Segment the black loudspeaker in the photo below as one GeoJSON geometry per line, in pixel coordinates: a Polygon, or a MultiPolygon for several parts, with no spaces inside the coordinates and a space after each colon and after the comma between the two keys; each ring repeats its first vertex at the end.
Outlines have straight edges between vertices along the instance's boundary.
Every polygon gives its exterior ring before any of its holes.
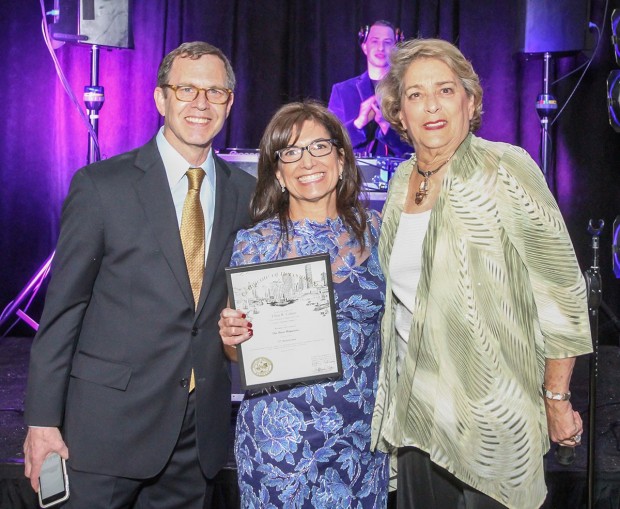
{"type": "Polygon", "coordinates": [[[54,23],[50,28],[50,32],[53,38],[60,41],[73,42],[117,48],[133,48],[132,15],[132,0],[56,0],[59,9],[54,23]]]}
{"type": "Polygon", "coordinates": [[[565,53],[581,51],[586,48],[586,37],[589,24],[589,0],[518,0],[518,11],[519,41],[517,51],[528,54],[541,53],[565,53]]]}

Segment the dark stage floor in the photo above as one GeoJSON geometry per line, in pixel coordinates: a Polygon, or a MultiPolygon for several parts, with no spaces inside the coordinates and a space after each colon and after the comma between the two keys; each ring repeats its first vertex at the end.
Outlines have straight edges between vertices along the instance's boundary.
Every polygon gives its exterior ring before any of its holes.
{"type": "MultiPolygon", "coordinates": [[[[37,507],[36,500],[23,475],[23,461],[22,444],[25,434],[23,422],[23,399],[26,380],[28,354],[31,342],[31,338],[0,338],[0,509],[33,509],[37,507]]],[[[596,509],[620,509],[620,348],[613,346],[601,346],[599,360],[596,456],[596,484],[595,491],[596,509]]],[[[578,448],[575,461],[568,467],[556,463],[552,450],[546,459],[547,482],[549,487],[549,495],[543,508],[548,509],[585,509],[586,462],[587,456],[587,428],[583,446],[578,448]]],[[[574,405],[581,413],[587,426],[588,359],[580,359],[575,370],[572,387],[574,405]]],[[[226,472],[226,479],[230,481],[231,472],[226,472]]]]}
{"type": "Polygon", "coordinates": [[[38,508],[37,500],[27,480],[23,475],[23,458],[22,445],[26,431],[23,421],[23,402],[26,382],[28,355],[31,342],[31,338],[10,338],[0,338],[0,509],[38,508]]]}

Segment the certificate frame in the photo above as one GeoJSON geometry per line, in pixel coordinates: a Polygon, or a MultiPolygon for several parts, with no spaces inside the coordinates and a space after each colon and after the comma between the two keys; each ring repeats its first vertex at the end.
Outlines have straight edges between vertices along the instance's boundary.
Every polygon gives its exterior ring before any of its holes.
{"type": "Polygon", "coordinates": [[[342,377],[342,363],[333,289],[330,258],[328,253],[225,268],[231,308],[242,309],[252,324],[253,335],[251,339],[238,345],[237,351],[241,388],[250,391],[274,387],[275,391],[292,385],[333,381],[342,377]]]}

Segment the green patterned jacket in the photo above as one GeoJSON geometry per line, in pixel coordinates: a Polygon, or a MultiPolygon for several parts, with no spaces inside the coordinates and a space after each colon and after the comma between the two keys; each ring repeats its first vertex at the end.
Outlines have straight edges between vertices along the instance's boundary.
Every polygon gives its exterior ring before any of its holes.
{"type": "MultiPolygon", "coordinates": [[[[382,325],[382,356],[377,399],[373,419],[373,446],[387,451],[399,446],[415,446],[429,453],[432,460],[466,483],[514,509],[530,509],[541,506],[546,494],[542,457],[549,448],[545,410],[540,388],[543,381],[545,358],[556,359],[590,353],[591,345],[585,286],[564,221],[539,168],[523,149],[503,143],[490,142],[469,134],[453,156],[423,242],[422,272],[416,295],[407,357],[403,363],[401,376],[397,378],[394,318],[395,301],[388,276],[385,313],[382,325]]],[[[415,159],[402,163],[391,180],[384,211],[379,250],[383,273],[389,274],[389,259],[406,196],[409,177],[415,166],[415,159]]]]}

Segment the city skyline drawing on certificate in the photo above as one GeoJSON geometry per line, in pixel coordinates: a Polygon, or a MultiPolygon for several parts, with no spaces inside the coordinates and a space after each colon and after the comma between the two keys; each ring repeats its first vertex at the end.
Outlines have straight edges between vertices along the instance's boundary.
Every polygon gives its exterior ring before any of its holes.
{"type": "Polygon", "coordinates": [[[309,306],[314,306],[317,311],[325,311],[329,305],[327,274],[323,264],[314,262],[265,269],[255,273],[247,272],[242,283],[233,277],[233,289],[235,296],[235,304],[237,308],[245,310],[247,314],[257,314],[261,306],[275,306],[284,307],[301,300],[309,306]],[[316,274],[317,266],[321,270],[316,274]]]}

